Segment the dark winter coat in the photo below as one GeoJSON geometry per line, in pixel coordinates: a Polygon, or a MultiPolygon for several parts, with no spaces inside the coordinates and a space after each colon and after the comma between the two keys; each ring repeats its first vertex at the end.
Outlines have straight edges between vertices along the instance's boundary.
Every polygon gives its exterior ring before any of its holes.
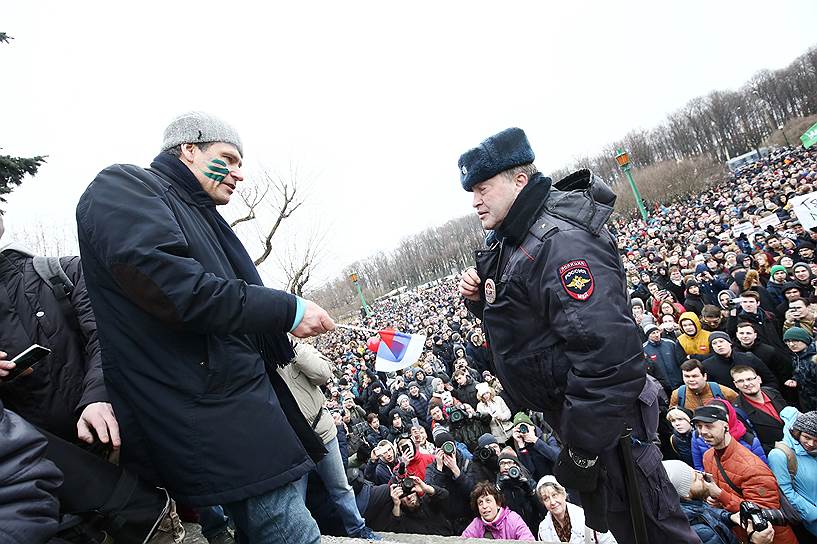
{"type": "Polygon", "coordinates": [[[684,434],[680,434],[674,428],[672,434],[670,437],[670,442],[672,447],[679,459],[693,467],[692,445],[693,431],[691,430],[684,434]]]}
{"type": "MultiPolygon", "coordinates": [[[[683,384],[682,374],[680,369],[680,365],[685,359],[685,352],[676,341],[661,338],[658,344],[653,343],[648,340],[643,344],[643,349],[648,361],[651,361],[662,369],[665,380],[669,383],[669,390],[670,392],[683,384]]],[[[655,377],[661,382],[661,378],[655,375],[655,377]]],[[[666,389],[665,383],[661,384],[666,389]]]]}
{"type": "Polygon", "coordinates": [[[544,198],[528,217],[516,217],[514,208],[527,206],[525,194],[518,196],[502,226],[499,241],[487,249],[475,252],[482,301],[468,304],[472,312],[482,318],[492,351],[497,375],[509,396],[523,408],[539,411],[560,412],[561,427],[556,430],[565,444],[592,454],[614,447],[625,425],[625,414],[632,411],[645,382],[644,357],[637,327],[632,319],[624,272],[616,241],[604,225],[612,211],[613,194],[603,182],[585,170],[563,180],[565,192],[550,187],[550,179],[534,176],[522,192],[539,183],[546,184],[544,198]],[[490,281],[496,285],[492,303],[486,300],[485,286],[490,281]]]}
{"type": "Polygon", "coordinates": [[[709,380],[728,387],[733,388],[734,383],[730,373],[731,368],[738,366],[747,366],[753,368],[761,378],[764,385],[778,389],[779,385],[775,376],[762,361],[751,353],[738,351],[733,348],[731,356],[727,358],[714,353],[702,362],[709,380]]]}
{"type": "Polygon", "coordinates": [[[471,461],[465,460],[459,452],[455,451],[457,459],[457,464],[460,469],[460,476],[455,478],[450,470],[444,465],[442,471],[437,468],[436,462],[429,464],[426,470],[424,481],[430,485],[446,489],[449,494],[449,499],[444,506],[446,518],[452,521],[454,534],[460,534],[474,516],[470,506],[470,493],[476,482],[472,482],[468,477],[468,469],[471,461]]]}
{"type": "Polygon", "coordinates": [[[9,360],[35,343],[51,349],[51,353],[33,367],[33,373],[0,387],[0,397],[8,409],[13,410],[29,422],[70,442],[77,442],[76,423],[82,410],[89,404],[108,401],[103,378],[101,353],[97,336],[97,326],[91,306],[79,257],[62,257],[60,262],[66,274],[75,286],[70,296],[73,315],[65,315],[51,289],[34,270],[31,256],[8,248],[0,256],[0,280],[3,286],[0,290],[0,348],[7,353],[9,360]]]}
{"type": "Polygon", "coordinates": [[[453,397],[460,401],[462,403],[468,404],[475,410],[478,403],[477,396],[476,385],[470,376],[466,376],[466,380],[465,384],[461,385],[455,380],[454,384],[454,388],[451,392],[453,397]]]}
{"type": "Polygon", "coordinates": [[[55,494],[63,479],[63,474],[53,463],[45,458],[47,443],[46,438],[15,413],[5,410],[0,400],[0,542],[7,544],[21,544],[47,542],[58,532],[60,505],[55,494]]]}
{"type": "MultiPolygon", "coordinates": [[[[774,447],[774,443],[781,440],[784,424],[781,420],[776,419],[747,401],[742,393],[735,403],[736,407],[741,408],[748,417],[765,453],[768,453],[774,447]]],[[[779,392],[773,388],[765,387],[761,387],[762,392],[766,394],[771,402],[773,407],[777,410],[778,414],[787,404],[779,392]]]]}
{"type": "Polygon", "coordinates": [[[736,337],[737,326],[740,321],[748,321],[755,324],[755,329],[758,334],[757,340],[782,351],[786,349],[782,341],[779,324],[772,313],[759,309],[757,313],[753,314],[749,314],[739,308],[737,316],[730,316],[727,322],[727,332],[732,338],[736,337]]]}
{"type": "Polygon", "coordinates": [[[184,187],[155,171],[128,165],[115,165],[101,171],[82,196],[77,208],[78,236],[88,290],[98,322],[105,383],[119,421],[123,444],[120,461],[149,481],[167,486],[176,499],[192,506],[229,503],[265,493],[298,479],[314,466],[306,451],[317,439],[277,373],[268,371],[254,338],[268,332],[287,332],[293,325],[296,303],[292,295],[239,280],[203,212],[207,204],[194,200],[184,187]]]}
{"type": "Polygon", "coordinates": [[[364,469],[364,474],[366,479],[372,482],[376,485],[386,484],[390,482],[393,476],[392,468],[388,464],[378,458],[374,463],[370,460],[366,465],[364,469]]]}
{"type": "Polygon", "coordinates": [[[729,513],[723,510],[717,510],[710,507],[701,501],[696,501],[681,499],[680,504],[692,528],[701,540],[701,544],[736,544],[740,542],[731,531],[731,522],[727,520],[729,513]]]}
{"type": "Polygon", "coordinates": [[[793,374],[793,379],[798,382],[797,388],[799,399],[801,412],[817,410],[817,364],[814,357],[817,356],[817,349],[815,349],[815,342],[811,342],[807,348],[802,352],[792,354],[792,360],[794,369],[793,374]]]}
{"type": "Polygon", "coordinates": [[[755,341],[750,347],[746,348],[739,343],[735,343],[733,347],[736,351],[751,353],[763,362],[775,376],[777,382],[781,385],[786,381],[791,379],[793,371],[791,359],[788,355],[789,352],[783,352],[759,341],[755,341]]]}
{"type": "Polygon", "coordinates": [[[494,372],[492,357],[490,350],[485,344],[478,346],[469,341],[466,345],[466,354],[474,361],[475,367],[480,373],[480,374],[486,370],[494,372]]]}

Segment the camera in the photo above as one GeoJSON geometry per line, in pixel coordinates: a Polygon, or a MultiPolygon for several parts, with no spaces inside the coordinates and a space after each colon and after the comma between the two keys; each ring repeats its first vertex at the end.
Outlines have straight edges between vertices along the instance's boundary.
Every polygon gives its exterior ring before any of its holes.
{"type": "Polygon", "coordinates": [[[441,448],[444,453],[448,455],[454,455],[455,450],[455,446],[454,442],[450,441],[447,441],[442,444],[441,448]]]}
{"type": "Polygon", "coordinates": [[[527,434],[530,430],[528,425],[524,423],[520,423],[518,427],[518,432],[521,434],[527,434]]]}
{"type": "Polygon", "coordinates": [[[414,493],[415,482],[409,477],[405,463],[400,462],[395,474],[395,481],[401,488],[403,497],[406,497],[412,493],[414,493]]]}
{"type": "Polygon", "coordinates": [[[463,424],[467,417],[466,411],[456,407],[451,406],[446,408],[446,412],[452,425],[455,426],[463,424]]]}
{"type": "Polygon", "coordinates": [[[520,479],[521,475],[521,471],[519,467],[515,466],[510,466],[512,467],[508,468],[507,474],[507,478],[516,480],[520,479]]]}
{"type": "Polygon", "coordinates": [[[475,454],[478,460],[483,463],[489,461],[492,457],[496,457],[496,453],[490,448],[486,447],[480,447],[475,450],[475,454]]]}
{"type": "Polygon", "coordinates": [[[749,501],[742,501],[739,509],[740,525],[746,529],[747,521],[751,521],[755,531],[762,531],[768,528],[768,524],[777,525],[787,525],[785,517],[782,511],[778,509],[764,509],[749,501]]]}

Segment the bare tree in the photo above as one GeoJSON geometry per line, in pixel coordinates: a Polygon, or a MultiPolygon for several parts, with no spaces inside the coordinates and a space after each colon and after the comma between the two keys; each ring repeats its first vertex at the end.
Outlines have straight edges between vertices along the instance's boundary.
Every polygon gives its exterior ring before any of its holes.
{"type": "Polygon", "coordinates": [[[295,237],[287,249],[278,253],[277,260],[280,268],[284,273],[287,280],[286,291],[303,297],[304,290],[316,268],[320,263],[326,251],[326,242],[328,229],[314,228],[310,234],[305,237],[295,237]]]}

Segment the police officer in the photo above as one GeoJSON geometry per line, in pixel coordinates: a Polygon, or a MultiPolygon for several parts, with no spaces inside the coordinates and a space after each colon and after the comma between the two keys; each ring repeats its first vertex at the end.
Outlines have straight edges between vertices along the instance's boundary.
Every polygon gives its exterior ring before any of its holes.
{"type": "MultiPolygon", "coordinates": [[[[638,398],[645,389],[645,368],[639,334],[629,311],[624,271],[615,240],[604,225],[613,211],[615,196],[605,183],[586,170],[576,172],[554,185],[533,166],[534,155],[523,130],[513,127],[491,137],[459,158],[460,179],[464,189],[473,193],[473,206],[487,235],[487,249],[476,251],[476,267],[464,271],[458,287],[471,311],[483,320],[497,375],[512,399],[527,409],[541,411],[565,444],[555,467],[556,476],[564,486],[580,492],[589,527],[602,532],[611,530],[619,542],[635,542],[618,443],[626,427],[642,430],[650,427],[639,420],[645,408],[656,406],[648,400],[639,407],[638,398]]],[[[647,437],[635,436],[631,450],[638,466],[635,471],[650,542],[700,542],[688,524],[660,462],[660,453],[647,437]]]]}

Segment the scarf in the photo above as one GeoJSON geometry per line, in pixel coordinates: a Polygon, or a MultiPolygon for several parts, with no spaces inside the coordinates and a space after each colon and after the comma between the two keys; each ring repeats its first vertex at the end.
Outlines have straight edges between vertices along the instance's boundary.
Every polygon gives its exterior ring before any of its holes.
{"type": "Polygon", "coordinates": [[[539,173],[535,173],[529,180],[526,186],[521,190],[502,223],[496,230],[497,238],[507,238],[512,244],[517,245],[522,242],[533,223],[538,217],[538,213],[546,201],[551,185],[551,179],[539,173]]]}
{"type": "MultiPolygon", "coordinates": [[[[199,212],[212,229],[236,277],[243,280],[248,284],[263,286],[263,282],[253,261],[233,230],[226,221],[216,210],[215,204],[210,197],[203,189],[192,171],[177,158],[167,153],[160,153],[151,164],[151,168],[173,183],[174,187],[186,193],[191,199],[199,212]]],[[[295,356],[292,345],[285,332],[271,332],[250,336],[269,367],[286,366],[295,356]]]]}

